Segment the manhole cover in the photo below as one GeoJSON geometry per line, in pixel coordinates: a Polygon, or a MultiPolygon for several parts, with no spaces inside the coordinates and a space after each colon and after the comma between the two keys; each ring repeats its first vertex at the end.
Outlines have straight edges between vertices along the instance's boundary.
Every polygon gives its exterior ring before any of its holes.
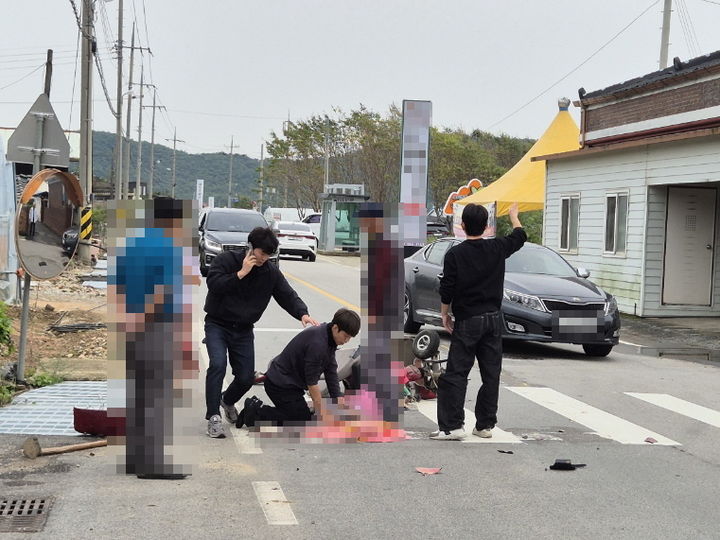
{"type": "Polygon", "coordinates": [[[45,525],[49,511],[53,502],[52,498],[47,498],[21,499],[6,499],[0,500],[0,532],[37,532],[42,531],[45,525]]]}

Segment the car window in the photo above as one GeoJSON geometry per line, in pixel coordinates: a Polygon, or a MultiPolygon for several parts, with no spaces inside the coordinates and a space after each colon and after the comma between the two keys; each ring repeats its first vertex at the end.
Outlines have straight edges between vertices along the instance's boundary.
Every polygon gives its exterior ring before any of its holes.
{"type": "Polygon", "coordinates": [[[307,223],[320,223],[321,221],[321,215],[312,215],[308,217],[307,217],[305,221],[307,223]]]}
{"type": "Polygon", "coordinates": [[[442,266],[443,264],[445,254],[451,245],[451,242],[443,241],[439,241],[434,243],[433,243],[427,255],[427,262],[435,265],[442,266]]]}
{"type": "Polygon", "coordinates": [[[564,277],[577,276],[572,267],[559,255],[548,248],[531,246],[525,246],[506,260],[506,272],[512,272],[534,274],[544,274],[564,277]]]}
{"type": "Polygon", "coordinates": [[[257,227],[268,227],[267,223],[261,214],[244,213],[216,212],[208,214],[206,219],[207,223],[207,230],[214,231],[250,232],[257,227]]]}

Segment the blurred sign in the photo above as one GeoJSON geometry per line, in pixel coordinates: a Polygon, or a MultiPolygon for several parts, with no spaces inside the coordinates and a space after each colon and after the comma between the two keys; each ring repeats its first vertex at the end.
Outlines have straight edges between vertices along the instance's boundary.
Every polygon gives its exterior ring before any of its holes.
{"type": "Polygon", "coordinates": [[[421,246],[426,244],[427,210],[427,186],[429,142],[432,108],[432,103],[427,101],[403,100],[403,115],[401,161],[400,212],[399,220],[402,245],[411,246],[421,246]]]}
{"type": "Polygon", "coordinates": [[[199,201],[201,208],[204,198],[204,179],[197,179],[196,182],[196,196],[195,198],[199,201]]]}
{"type": "Polygon", "coordinates": [[[207,206],[210,208],[214,208],[215,206],[215,200],[214,196],[209,196],[208,198],[208,202],[207,206]]]}

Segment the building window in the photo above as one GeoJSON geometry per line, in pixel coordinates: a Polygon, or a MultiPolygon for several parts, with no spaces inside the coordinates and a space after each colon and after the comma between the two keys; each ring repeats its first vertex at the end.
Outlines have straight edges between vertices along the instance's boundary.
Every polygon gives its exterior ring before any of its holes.
{"type": "Polygon", "coordinates": [[[628,193],[616,193],[606,195],[605,241],[605,252],[615,254],[624,254],[626,250],[626,235],[628,204],[628,193]]]}
{"type": "Polygon", "coordinates": [[[579,195],[572,195],[568,196],[561,196],[560,201],[561,216],[560,231],[560,240],[559,249],[562,251],[576,251],[578,243],[579,200],[579,195]]]}

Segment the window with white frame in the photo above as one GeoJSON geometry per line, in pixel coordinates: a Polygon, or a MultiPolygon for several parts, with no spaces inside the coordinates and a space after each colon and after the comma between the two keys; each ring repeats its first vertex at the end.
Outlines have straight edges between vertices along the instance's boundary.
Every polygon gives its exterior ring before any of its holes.
{"type": "Polygon", "coordinates": [[[615,254],[624,254],[626,250],[626,236],[628,205],[628,193],[612,193],[606,195],[605,237],[605,252],[615,254]]]}
{"type": "Polygon", "coordinates": [[[560,238],[559,249],[562,251],[572,251],[577,250],[578,240],[579,204],[579,194],[571,195],[561,196],[560,201],[560,238]]]}

